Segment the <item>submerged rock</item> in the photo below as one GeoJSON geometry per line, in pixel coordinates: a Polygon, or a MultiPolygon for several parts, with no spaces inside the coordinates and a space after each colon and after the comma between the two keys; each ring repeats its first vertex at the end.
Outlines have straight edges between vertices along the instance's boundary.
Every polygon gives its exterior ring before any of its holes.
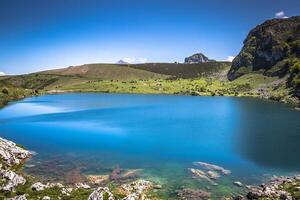
{"type": "Polygon", "coordinates": [[[122,170],[118,165],[112,172],[109,177],[109,180],[114,181],[120,181],[124,180],[133,179],[137,178],[139,174],[137,173],[141,170],[135,169],[137,170],[132,170],[126,171],[124,174],[124,170],[122,170]]]}
{"type": "Polygon", "coordinates": [[[194,178],[199,178],[207,181],[213,185],[217,185],[217,183],[216,183],[210,179],[206,173],[206,172],[203,171],[198,169],[191,168],[187,169],[191,172],[194,178]]]}
{"type": "Polygon", "coordinates": [[[205,200],[210,198],[211,194],[208,192],[202,190],[198,190],[187,188],[184,189],[176,191],[178,197],[183,200],[205,200]]]}
{"type": "Polygon", "coordinates": [[[220,178],[220,174],[214,171],[207,171],[207,173],[209,177],[210,178],[216,180],[219,178],[220,178]]]}
{"type": "Polygon", "coordinates": [[[237,181],[236,180],[233,184],[239,187],[242,187],[243,185],[241,182],[237,181]]]}
{"type": "Polygon", "coordinates": [[[222,173],[223,175],[227,175],[231,174],[231,171],[224,168],[220,166],[208,163],[202,162],[194,162],[193,164],[197,166],[202,167],[208,170],[215,171],[222,173]]]}
{"type": "Polygon", "coordinates": [[[93,184],[100,184],[104,182],[109,180],[109,175],[88,175],[87,177],[88,181],[92,183],[93,184]]]}

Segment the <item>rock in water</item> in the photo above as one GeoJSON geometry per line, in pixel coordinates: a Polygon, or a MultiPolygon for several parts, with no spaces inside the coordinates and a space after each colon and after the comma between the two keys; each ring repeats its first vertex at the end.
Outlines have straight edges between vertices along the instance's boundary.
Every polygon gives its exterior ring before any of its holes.
{"type": "Polygon", "coordinates": [[[198,190],[187,188],[184,189],[176,191],[177,192],[177,196],[181,199],[186,200],[202,200],[209,199],[210,197],[210,193],[202,190],[198,190]]]}
{"type": "Polygon", "coordinates": [[[207,181],[213,185],[217,185],[215,182],[210,179],[204,171],[197,169],[191,168],[187,169],[193,174],[194,178],[199,178],[207,181]]]}
{"type": "Polygon", "coordinates": [[[239,187],[242,187],[243,185],[241,182],[237,181],[235,181],[234,184],[235,185],[239,187]]]}
{"type": "Polygon", "coordinates": [[[207,169],[213,171],[217,171],[223,174],[224,175],[228,175],[232,172],[231,171],[224,168],[220,166],[208,163],[202,162],[194,162],[193,164],[197,166],[199,166],[207,169]]]}
{"type": "Polygon", "coordinates": [[[192,64],[195,63],[202,63],[207,62],[214,61],[216,60],[211,60],[203,54],[201,53],[197,53],[189,57],[187,57],[185,58],[184,63],[192,64]]]}

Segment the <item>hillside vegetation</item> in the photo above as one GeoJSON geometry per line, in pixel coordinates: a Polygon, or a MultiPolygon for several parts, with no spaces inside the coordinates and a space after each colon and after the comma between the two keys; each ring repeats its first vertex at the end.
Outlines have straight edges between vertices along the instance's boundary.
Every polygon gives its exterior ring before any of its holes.
{"type": "Polygon", "coordinates": [[[286,77],[285,81],[282,83],[287,90],[290,90],[291,94],[290,95],[300,98],[300,17],[292,17],[285,19],[275,19],[269,20],[251,30],[244,42],[244,46],[238,56],[233,61],[232,66],[228,74],[229,80],[234,80],[244,75],[255,72],[263,74],[264,76],[281,78],[286,77]]]}
{"type": "Polygon", "coordinates": [[[244,46],[238,56],[234,59],[233,63],[227,62],[218,62],[210,60],[202,63],[156,63],[134,64],[120,63],[122,64],[89,64],[39,72],[25,75],[0,77],[0,86],[11,88],[16,88],[21,91],[25,91],[29,89],[35,92],[49,93],[66,92],[105,92],[128,93],[150,93],[204,95],[252,96],[258,96],[287,103],[299,104],[300,94],[300,17],[293,17],[286,19],[277,19],[269,20],[251,30],[244,42],[244,46]]]}

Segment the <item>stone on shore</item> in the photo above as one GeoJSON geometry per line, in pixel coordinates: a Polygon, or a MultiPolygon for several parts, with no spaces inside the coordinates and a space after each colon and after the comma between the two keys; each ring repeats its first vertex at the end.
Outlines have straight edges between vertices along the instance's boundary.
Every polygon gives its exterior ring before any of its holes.
{"type": "Polygon", "coordinates": [[[109,197],[106,199],[110,200],[114,200],[115,199],[113,194],[111,192],[108,187],[100,187],[98,188],[94,191],[92,192],[88,198],[88,200],[104,200],[104,196],[105,194],[109,197]]]}
{"type": "Polygon", "coordinates": [[[26,150],[20,147],[13,142],[2,138],[0,136],[0,157],[3,159],[4,163],[8,165],[9,166],[17,165],[19,164],[25,159],[31,156],[32,154],[32,152],[26,150]]]}
{"type": "Polygon", "coordinates": [[[0,169],[0,177],[8,181],[7,182],[3,187],[0,187],[0,189],[4,190],[5,191],[13,191],[16,186],[20,185],[24,185],[26,182],[26,180],[21,176],[10,170],[6,170],[0,169]]]}
{"type": "Polygon", "coordinates": [[[21,195],[10,198],[5,199],[7,200],[27,200],[26,195],[26,194],[22,195],[21,195]]]}
{"type": "Polygon", "coordinates": [[[81,189],[79,188],[84,189],[88,189],[92,188],[88,185],[84,183],[76,183],[75,186],[77,189],[81,189]]]}
{"type": "Polygon", "coordinates": [[[40,182],[37,182],[35,183],[31,186],[31,189],[34,191],[42,191],[48,188],[48,186],[40,182]]]}

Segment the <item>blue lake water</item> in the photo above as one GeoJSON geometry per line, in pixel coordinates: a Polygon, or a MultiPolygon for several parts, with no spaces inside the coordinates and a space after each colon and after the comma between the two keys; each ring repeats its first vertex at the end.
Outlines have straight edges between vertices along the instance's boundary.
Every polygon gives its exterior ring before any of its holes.
{"type": "Polygon", "coordinates": [[[246,184],[259,183],[272,175],[284,175],[298,173],[300,169],[299,145],[300,141],[300,113],[292,108],[282,104],[251,98],[217,97],[202,97],[155,95],[99,94],[90,93],[86,94],[75,93],[71,94],[48,95],[29,98],[15,102],[0,110],[0,136],[14,141],[38,153],[28,163],[33,165],[26,171],[50,179],[63,180],[70,171],[80,168],[80,172],[84,175],[93,174],[109,174],[114,167],[119,166],[125,169],[142,169],[142,177],[156,182],[165,186],[164,194],[170,195],[176,189],[184,187],[207,187],[208,183],[194,179],[187,169],[193,166],[193,162],[199,161],[216,164],[232,171],[230,176],[224,177],[217,181],[218,186],[210,186],[210,190],[217,195],[238,190],[231,182],[238,180],[246,184]]]}

